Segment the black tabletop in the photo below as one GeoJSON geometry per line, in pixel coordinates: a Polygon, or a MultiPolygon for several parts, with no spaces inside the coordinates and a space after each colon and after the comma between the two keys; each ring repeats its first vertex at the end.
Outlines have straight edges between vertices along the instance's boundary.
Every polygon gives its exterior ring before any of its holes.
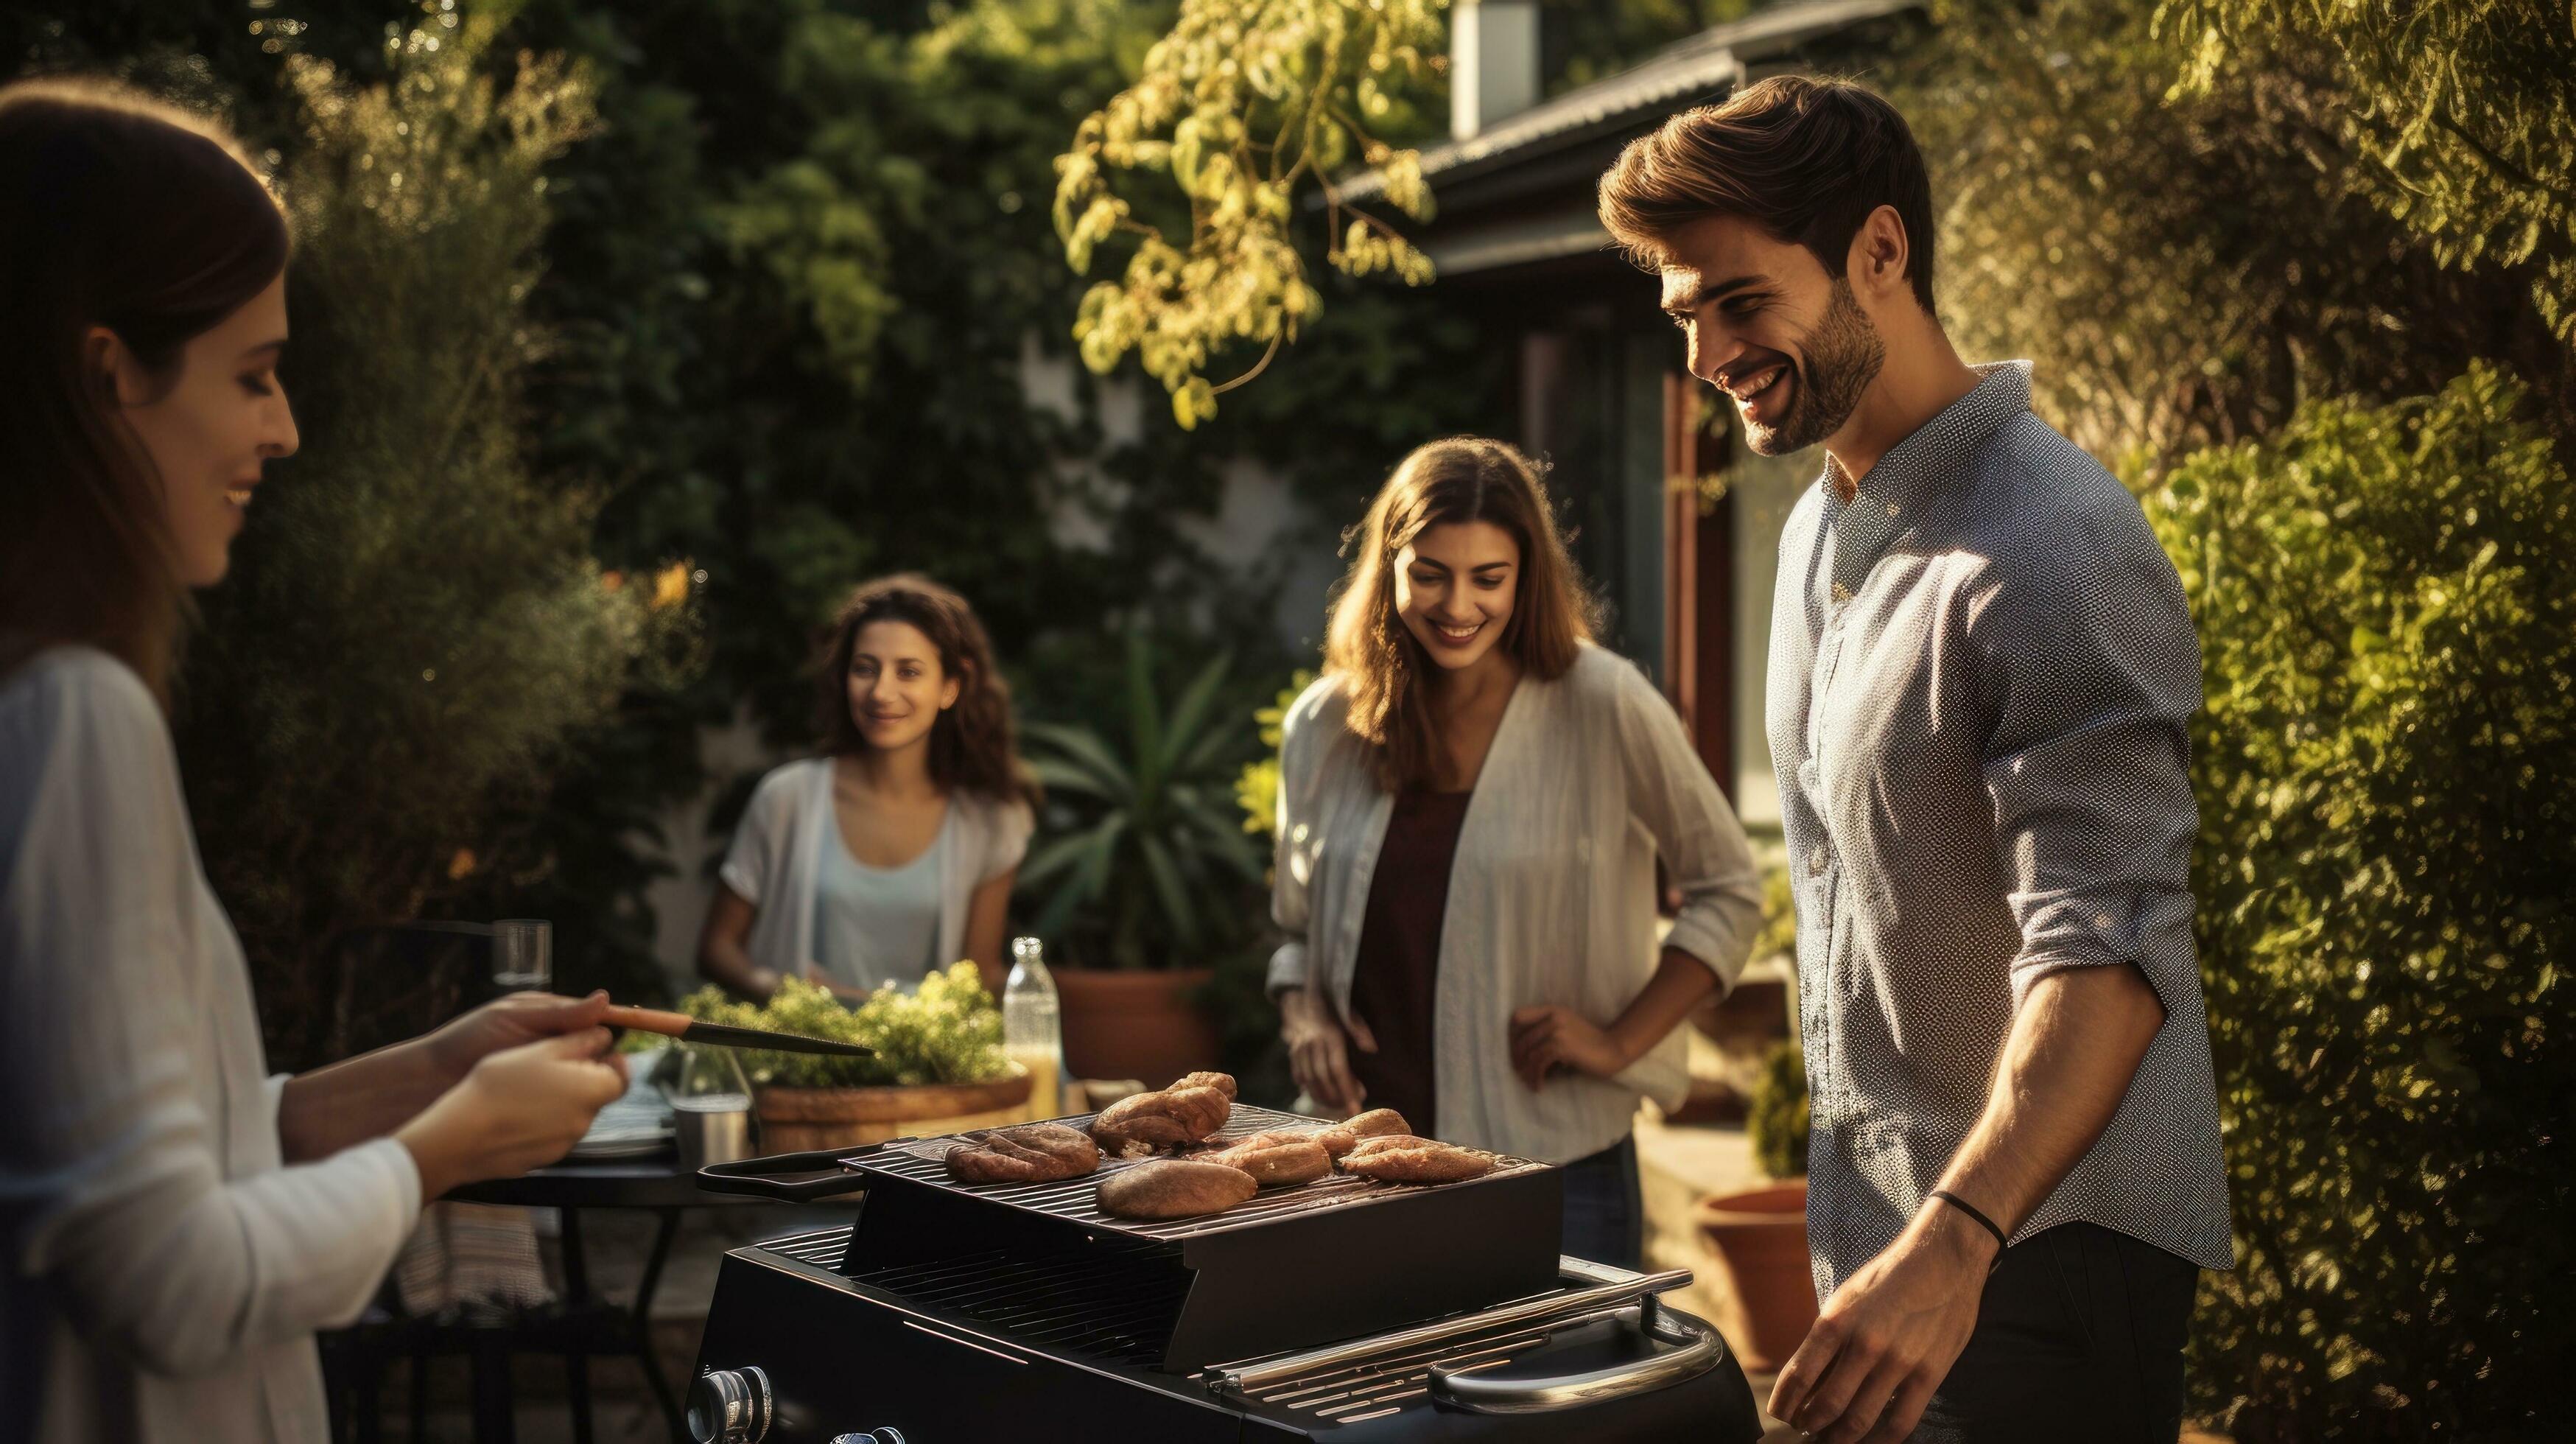
{"type": "Polygon", "coordinates": [[[767,1202],[757,1197],[701,1191],[693,1172],[683,1172],[673,1151],[638,1159],[563,1162],[513,1178],[490,1180],[455,1188],[443,1196],[456,1201],[552,1208],[641,1208],[726,1207],[767,1202]]]}

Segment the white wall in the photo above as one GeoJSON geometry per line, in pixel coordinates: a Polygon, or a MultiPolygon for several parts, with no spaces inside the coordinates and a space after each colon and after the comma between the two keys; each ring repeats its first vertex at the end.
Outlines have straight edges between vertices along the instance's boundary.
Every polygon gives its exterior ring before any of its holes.
{"type": "Polygon", "coordinates": [[[1736,800],[1739,817],[1750,828],[1776,832],[1780,825],[1779,800],[1769,756],[1765,718],[1768,651],[1780,532],[1799,498],[1818,476],[1823,462],[1820,448],[1775,458],[1756,455],[1743,442],[1738,417],[1734,462],[1726,471],[1735,513],[1735,697],[1736,800]]]}

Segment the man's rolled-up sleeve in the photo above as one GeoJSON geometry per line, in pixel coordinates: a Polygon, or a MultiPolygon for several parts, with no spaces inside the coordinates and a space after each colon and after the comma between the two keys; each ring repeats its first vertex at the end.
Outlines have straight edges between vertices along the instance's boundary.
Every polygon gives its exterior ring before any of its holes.
{"type": "Polygon", "coordinates": [[[2042,978],[2066,969],[2125,962],[2138,967],[2170,1015],[2198,996],[2188,869],[2198,820],[2190,776],[2190,721],[2201,700],[2199,650],[2179,581],[2141,518],[2129,529],[1998,570],[1981,597],[1970,629],[1989,716],[1995,719],[1982,766],[1993,809],[1996,854],[2022,944],[2009,969],[2016,1004],[2042,978]]]}

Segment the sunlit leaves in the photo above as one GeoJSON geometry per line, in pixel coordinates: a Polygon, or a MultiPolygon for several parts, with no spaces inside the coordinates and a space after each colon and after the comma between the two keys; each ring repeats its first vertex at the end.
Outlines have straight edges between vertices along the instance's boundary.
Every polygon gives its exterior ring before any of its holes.
{"type": "Polygon", "coordinates": [[[1384,175],[1387,205],[1419,220],[1431,205],[1414,152],[1392,150],[1369,134],[1390,108],[1387,87],[1418,80],[1435,68],[1444,0],[1187,0],[1171,32],[1149,52],[1136,82],[1082,122],[1059,166],[1053,215],[1070,266],[1086,273],[1113,237],[1133,239],[1119,280],[1095,283],[1079,306],[1073,332],[1086,365],[1105,374],[1131,351],[1171,395],[1175,419],[1186,429],[1215,414],[1217,395],[1253,376],[1322,304],[1291,237],[1301,187],[1310,180],[1323,189],[1328,262],[1356,276],[1385,270],[1416,286],[1432,278],[1429,261],[1381,220],[1342,204],[1332,176],[1351,154],[1362,155],[1384,175]],[[1229,349],[1265,348],[1251,370],[1220,385],[1207,373],[1229,349]],[[1159,173],[1170,187],[1163,195],[1119,195],[1113,172],[1159,173]],[[1186,212],[1186,240],[1141,215],[1186,212]]]}
{"type": "Polygon", "coordinates": [[[2330,1422],[2380,1415],[2376,1438],[2512,1437],[2554,1385],[2531,1365],[2576,1347],[2556,1298],[2576,1263],[2564,1230],[2509,1226],[2576,1207],[2576,1174],[2563,1149],[2576,1107],[2576,1034],[2551,992],[2576,943],[2576,562],[2576,502],[2550,441],[2521,419],[2529,398],[2495,368],[2478,366],[2436,396],[2385,407],[2312,403],[2273,442],[2203,452],[2151,500],[2150,513],[2188,591],[2204,648],[2207,705],[2195,746],[2202,826],[2194,885],[2234,1200],[2239,1269],[2208,1281],[2191,1348],[2203,1405],[2273,1438],[2333,1437],[2330,1422]]]}
{"type": "Polygon", "coordinates": [[[2349,79],[2351,100],[2341,119],[2366,164],[2357,178],[2376,203],[2426,240],[2443,264],[2463,267],[2536,263],[2531,295],[2559,339],[2576,343],[2576,79],[2576,15],[2563,0],[2343,0],[2339,3],[2283,3],[2279,0],[2164,0],[2157,17],[2159,28],[2186,57],[2180,91],[2203,91],[2236,53],[2285,44],[2318,46],[2333,53],[2349,79]]]}

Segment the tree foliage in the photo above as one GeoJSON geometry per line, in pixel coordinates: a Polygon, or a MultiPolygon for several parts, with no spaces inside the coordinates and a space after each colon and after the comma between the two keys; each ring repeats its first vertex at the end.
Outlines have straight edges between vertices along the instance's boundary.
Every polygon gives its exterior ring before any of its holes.
{"type": "Polygon", "coordinates": [[[2576,15],[2554,0],[2163,0],[2157,15],[2159,30],[2189,55],[2179,90],[2206,93],[2240,54],[2292,44],[2320,49],[2334,56],[2350,103],[2339,112],[2340,130],[2356,154],[2355,184],[2427,245],[2445,266],[2534,266],[2530,295],[2560,340],[2576,344],[2576,98],[2576,15]]]}
{"type": "Polygon", "coordinates": [[[1377,133],[1397,107],[1394,91],[1438,67],[1441,0],[1187,0],[1169,33],[1151,49],[1135,82],[1081,122],[1059,163],[1053,217],[1071,267],[1087,273],[1099,245],[1119,235],[1134,239],[1120,281],[1099,281],[1084,294],[1074,329],[1086,365],[1105,375],[1131,350],[1171,394],[1174,417],[1185,430],[1215,412],[1214,396],[1251,378],[1322,304],[1291,233],[1301,182],[1313,177],[1323,193],[1328,264],[1354,276],[1388,269],[1415,286],[1432,278],[1428,260],[1383,220],[1345,202],[1332,181],[1338,170],[1362,162],[1381,175],[1386,204],[1418,220],[1431,214],[1416,152],[1390,147],[1377,133]],[[1111,183],[1119,169],[1167,174],[1187,210],[1186,239],[1178,242],[1111,183]],[[1267,346],[1262,362],[1234,380],[1212,385],[1206,374],[1220,354],[1243,341],[1267,346]]]}
{"type": "Polygon", "coordinates": [[[693,663],[687,566],[631,577],[603,570],[588,552],[590,497],[545,486],[530,473],[520,435],[522,384],[546,344],[526,313],[546,217],[544,167],[591,124],[590,93],[564,66],[531,62],[505,87],[477,68],[492,27],[430,23],[386,42],[382,83],[352,87],[328,60],[299,56],[286,67],[302,122],[283,182],[300,248],[289,278],[295,341],[285,370],[305,439],[237,547],[234,576],[207,598],[176,720],[206,865],[249,945],[278,1056],[305,1063],[330,940],[345,927],[417,916],[436,901],[544,862],[517,820],[577,739],[611,718],[624,688],[666,685],[693,663]]]}
{"type": "Polygon", "coordinates": [[[2576,1031],[2570,1030],[2566,980],[2576,952],[2576,560],[2576,504],[2549,438],[2528,424],[2524,389],[2482,365],[2433,396],[2383,406],[2314,402],[2271,441],[2210,451],[2182,466],[2149,510],[2181,572],[2204,642],[2207,706],[2196,736],[2201,828],[2194,883],[2235,1210],[2237,1270],[2208,1277],[2191,1347],[2194,1391],[2242,1442],[2522,1437],[2558,1405],[2558,1365],[2576,1346],[2563,1298],[2576,1279],[2576,1245],[2555,1225],[2576,1203],[2576,1031]]]}
{"type": "Polygon", "coordinates": [[[2480,356],[2512,365],[2559,411],[2575,403],[2569,356],[2526,304],[2527,268],[2448,269],[2364,194],[2366,159],[2346,130],[2347,77],[2321,48],[2293,43],[2234,49],[2208,64],[2198,87],[2175,91],[2185,58],[2155,32],[2149,0],[1954,0],[1923,53],[1894,60],[1887,81],[1931,162],[1941,215],[1937,275],[1944,321],[1972,357],[2032,356],[2041,413],[2112,464],[2149,473],[2197,447],[2267,434],[2310,397],[2356,394],[2386,401],[2433,391],[2480,356]]]}

